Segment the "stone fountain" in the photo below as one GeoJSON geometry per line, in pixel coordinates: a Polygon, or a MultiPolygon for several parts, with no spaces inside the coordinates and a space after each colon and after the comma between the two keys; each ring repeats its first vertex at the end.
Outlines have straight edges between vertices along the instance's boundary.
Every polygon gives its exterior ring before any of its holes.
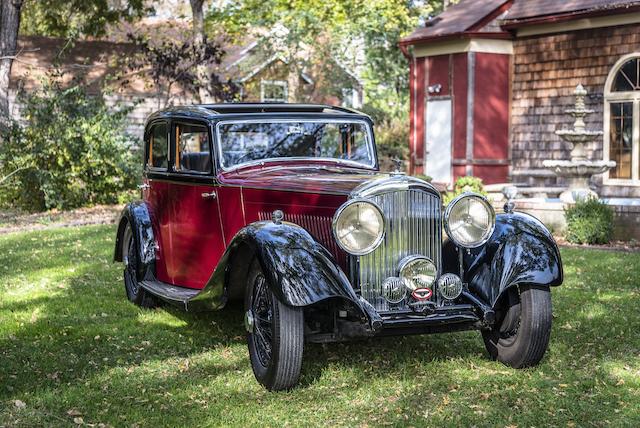
{"type": "Polygon", "coordinates": [[[584,102],[587,92],[582,85],[578,85],[574,92],[576,100],[575,107],[565,112],[575,118],[573,129],[566,129],[556,130],[555,134],[564,140],[572,144],[571,160],[543,160],[543,165],[553,171],[558,176],[568,178],[568,189],[560,193],[560,201],[567,203],[574,203],[578,200],[590,197],[598,197],[597,193],[592,190],[589,185],[590,180],[593,175],[601,174],[616,166],[615,161],[605,161],[601,160],[595,161],[587,159],[585,145],[603,135],[603,131],[587,130],[583,118],[595,111],[587,109],[584,102]]]}

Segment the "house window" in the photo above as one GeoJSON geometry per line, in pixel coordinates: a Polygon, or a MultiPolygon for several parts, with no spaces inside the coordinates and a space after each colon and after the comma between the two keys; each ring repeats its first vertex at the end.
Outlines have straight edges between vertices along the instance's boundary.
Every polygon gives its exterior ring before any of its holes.
{"type": "Polygon", "coordinates": [[[360,101],[360,95],[357,89],[351,88],[342,88],[342,106],[352,108],[360,108],[362,105],[360,101]]]}
{"type": "Polygon", "coordinates": [[[288,98],[288,85],[286,81],[273,81],[261,80],[261,102],[287,102],[288,98]]]}
{"type": "Polygon", "coordinates": [[[610,170],[604,180],[611,184],[631,184],[640,185],[640,53],[624,56],[618,61],[611,71],[605,85],[604,132],[604,159],[616,161],[616,167],[610,170]]]}

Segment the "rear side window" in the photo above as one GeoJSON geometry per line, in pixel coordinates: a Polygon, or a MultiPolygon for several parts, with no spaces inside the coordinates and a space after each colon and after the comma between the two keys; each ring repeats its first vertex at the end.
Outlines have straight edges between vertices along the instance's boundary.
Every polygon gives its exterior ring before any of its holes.
{"type": "Polygon", "coordinates": [[[207,127],[202,125],[188,124],[183,124],[179,123],[175,125],[175,137],[177,153],[176,160],[176,170],[180,171],[189,172],[207,173],[211,171],[211,154],[207,127]]]}
{"type": "Polygon", "coordinates": [[[148,161],[148,165],[153,168],[166,169],[168,166],[168,135],[167,124],[163,123],[152,125],[149,135],[150,143],[149,141],[148,161]]]}

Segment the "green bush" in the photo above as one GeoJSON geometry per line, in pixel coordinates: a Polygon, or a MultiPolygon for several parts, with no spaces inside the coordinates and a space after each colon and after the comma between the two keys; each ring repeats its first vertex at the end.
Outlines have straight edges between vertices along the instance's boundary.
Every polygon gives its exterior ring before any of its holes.
{"type": "Polygon", "coordinates": [[[409,145],[409,131],[408,120],[399,117],[388,118],[376,124],[375,128],[376,138],[376,142],[380,163],[381,170],[386,171],[394,170],[395,166],[392,161],[395,157],[404,160],[407,168],[406,161],[408,157],[409,145]]]}
{"type": "Polygon", "coordinates": [[[565,217],[567,225],[566,239],[571,243],[582,244],[606,244],[612,239],[614,214],[612,208],[596,198],[587,198],[576,202],[573,206],[565,209],[565,217]]]}
{"type": "Polygon", "coordinates": [[[487,194],[484,190],[482,179],[476,177],[470,176],[464,176],[459,178],[455,181],[453,192],[447,192],[444,197],[444,204],[446,205],[459,195],[466,192],[472,192],[484,195],[486,196],[487,194]]]}
{"type": "Polygon", "coordinates": [[[63,87],[61,75],[51,75],[44,82],[41,90],[22,96],[21,100],[23,107],[21,113],[24,123],[14,123],[8,140],[0,145],[0,204],[17,207],[31,211],[40,211],[54,208],[65,209],[103,203],[116,203],[123,193],[135,187],[140,167],[139,155],[134,150],[133,139],[124,133],[125,118],[129,109],[114,111],[108,109],[102,97],[88,96],[83,86],[75,81],[71,86],[63,87]]]}

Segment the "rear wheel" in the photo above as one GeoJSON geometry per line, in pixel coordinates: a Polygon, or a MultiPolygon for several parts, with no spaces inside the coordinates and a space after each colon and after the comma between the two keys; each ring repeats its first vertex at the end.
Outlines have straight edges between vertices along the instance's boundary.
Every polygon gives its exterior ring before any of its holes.
{"type": "Polygon", "coordinates": [[[123,245],[122,249],[123,261],[125,266],[124,273],[124,280],[125,290],[128,300],[141,307],[150,308],[157,306],[157,302],[155,298],[140,286],[140,281],[146,273],[146,268],[142,268],[140,265],[132,230],[130,224],[127,223],[123,236],[123,245]]]}
{"type": "Polygon", "coordinates": [[[255,263],[249,276],[245,297],[245,322],[248,333],[247,337],[250,360],[254,374],[259,383],[269,390],[282,390],[289,389],[297,384],[300,375],[302,362],[304,337],[303,312],[302,308],[291,307],[280,302],[270,289],[260,268],[255,263]]]}
{"type": "Polygon", "coordinates": [[[548,347],[552,323],[552,307],[550,290],[546,287],[522,285],[510,289],[506,298],[506,308],[498,318],[499,322],[491,329],[482,332],[485,345],[491,357],[509,366],[516,368],[523,368],[537,365],[543,357],[548,347]]]}

